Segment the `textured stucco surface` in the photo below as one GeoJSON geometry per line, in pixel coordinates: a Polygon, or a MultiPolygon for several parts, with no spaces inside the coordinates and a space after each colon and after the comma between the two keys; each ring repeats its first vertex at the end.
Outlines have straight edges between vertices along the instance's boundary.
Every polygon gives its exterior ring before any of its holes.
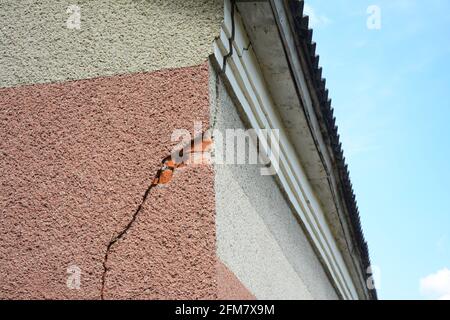
{"type": "MultiPolygon", "coordinates": [[[[261,176],[258,165],[215,165],[215,171],[217,244],[219,257],[252,293],[259,299],[338,299],[337,294],[297,219],[291,209],[273,177],[261,176]]],[[[218,104],[212,104],[212,116],[216,123],[216,128],[222,131],[233,128],[244,128],[235,105],[222,84],[219,85],[218,104]]]]}
{"type": "Polygon", "coordinates": [[[157,0],[119,0],[115,1],[103,0],[60,1],[50,0],[1,0],[0,5],[0,87],[8,87],[20,84],[29,84],[81,79],[96,77],[199,65],[205,61],[212,50],[212,42],[219,32],[223,14],[223,0],[187,0],[179,1],[157,0]],[[71,14],[66,12],[69,5],[77,4],[81,10],[81,30],[66,28],[66,22],[71,14]]]}
{"type": "MultiPolygon", "coordinates": [[[[209,119],[208,66],[204,64],[196,67],[54,84],[25,86],[17,88],[0,89],[0,210],[0,298],[34,299],[51,298],[100,298],[102,265],[107,245],[112,238],[126,226],[161,164],[162,159],[168,155],[174,143],[170,142],[171,132],[179,127],[193,131],[193,121],[198,120],[207,125],[209,119]],[[67,267],[77,265],[81,270],[81,290],[69,290],[66,285],[67,267]]],[[[118,290],[117,286],[129,284],[129,278],[108,281],[108,288],[118,290]]],[[[188,242],[183,245],[198,253],[197,242],[188,242]]],[[[172,201],[183,203],[187,202],[181,195],[172,201]]],[[[190,264],[197,257],[185,255],[190,264]]],[[[202,192],[213,183],[208,179],[202,192]]],[[[133,241],[146,236],[144,230],[133,241]]],[[[159,218],[171,220],[170,215],[159,218]]],[[[178,184],[181,194],[184,186],[178,184]]],[[[212,223],[209,215],[205,221],[212,223]]],[[[194,180],[200,178],[191,173],[194,180]]],[[[129,257],[121,257],[117,262],[129,257]]]]}
{"type": "Polygon", "coordinates": [[[169,184],[152,189],[142,211],[126,235],[111,250],[107,265],[108,269],[104,299],[216,299],[217,293],[215,250],[215,234],[214,175],[211,165],[199,165],[194,167],[187,167],[176,170],[173,178],[169,184]]]}
{"type": "Polygon", "coordinates": [[[152,189],[143,209],[123,239],[118,242],[111,250],[107,265],[108,269],[104,293],[104,299],[241,299],[250,300],[255,298],[243,285],[239,280],[216,256],[214,172],[212,166],[203,164],[176,170],[173,178],[169,184],[152,189]]]}
{"type": "Polygon", "coordinates": [[[228,267],[218,260],[217,265],[217,298],[220,300],[256,300],[256,297],[252,294],[244,286],[234,273],[230,271],[228,267]]]}

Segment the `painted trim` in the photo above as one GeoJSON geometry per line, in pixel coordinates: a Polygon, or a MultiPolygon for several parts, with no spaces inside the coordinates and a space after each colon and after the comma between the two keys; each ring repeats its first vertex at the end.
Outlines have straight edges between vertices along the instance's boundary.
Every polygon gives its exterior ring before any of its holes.
{"type": "MultiPolygon", "coordinates": [[[[214,56],[219,66],[223,67],[224,56],[226,58],[226,68],[222,72],[229,82],[234,93],[241,105],[251,127],[258,129],[279,129],[280,135],[279,162],[279,170],[277,176],[293,207],[303,223],[307,232],[310,237],[342,298],[347,299],[358,299],[358,294],[349,272],[323,212],[297,156],[294,148],[290,142],[281,120],[277,112],[277,108],[272,99],[266,86],[264,78],[255,54],[252,49],[239,14],[235,11],[234,24],[234,31],[231,16],[231,5],[229,0],[225,0],[225,17],[220,36],[214,43],[214,56]],[[232,54],[230,56],[230,40],[234,34],[232,54]]],[[[270,149],[270,143],[265,136],[260,134],[258,138],[262,143],[262,147],[271,157],[271,161],[277,162],[270,149]]]]}

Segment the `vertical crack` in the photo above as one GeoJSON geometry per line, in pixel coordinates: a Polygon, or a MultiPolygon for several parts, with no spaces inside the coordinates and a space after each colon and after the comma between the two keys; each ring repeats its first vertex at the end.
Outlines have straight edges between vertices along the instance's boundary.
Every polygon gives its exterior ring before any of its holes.
{"type": "Polygon", "coordinates": [[[215,97],[213,114],[211,127],[210,132],[212,137],[213,137],[215,128],[218,120],[218,115],[220,108],[220,75],[216,73],[215,80],[215,97]]]}

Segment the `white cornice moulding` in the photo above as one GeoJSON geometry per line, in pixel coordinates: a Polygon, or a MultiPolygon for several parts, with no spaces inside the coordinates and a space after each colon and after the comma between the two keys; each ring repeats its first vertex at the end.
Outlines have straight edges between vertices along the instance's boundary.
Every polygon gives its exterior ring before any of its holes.
{"type": "MultiPolygon", "coordinates": [[[[315,195],[293,147],[288,138],[283,125],[277,112],[277,108],[268,91],[258,62],[252,48],[248,47],[249,42],[239,14],[235,11],[235,35],[233,43],[233,54],[228,57],[224,75],[227,79],[245,114],[252,128],[257,129],[279,129],[280,137],[278,172],[277,176],[293,207],[303,223],[310,237],[341,296],[345,299],[358,299],[358,294],[346,265],[328,224],[322,209],[315,195]]],[[[222,67],[223,59],[230,53],[229,42],[232,32],[231,5],[229,0],[225,0],[225,17],[220,36],[214,43],[214,56],[217,61],[218,65],[222,67]]],[[[266,154],[272,154],[271,150],[266,149],[271,147],[262,134],[258,137],[266,154]]],[[[276,162],[276,158],[272,156],[271,161],[276,162]]]]}

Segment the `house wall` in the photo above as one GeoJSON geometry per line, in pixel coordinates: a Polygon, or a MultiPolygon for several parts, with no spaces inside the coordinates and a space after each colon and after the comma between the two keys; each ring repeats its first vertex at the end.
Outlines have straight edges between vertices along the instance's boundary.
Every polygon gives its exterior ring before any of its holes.
{"type": "Polygon", "coordinates": [[[0,87],[82,79],[190,66],[202,64],[211,52],[211,44],[215,36],[218,35],[223,17],[223,0],[198,1],[194,0],[173,1],[159,0],[119,0],[115,1],[103,0],[83,0],[79,1],[63,0],[3,0],[0,4],[0,87]],[[67,11],[68,7],[76,3],[80,9],[81,24],[79,30],[67,28],[67,20],[72,16],[67,11]]]}
{"type": "Polygon", "coordinates": [[[153,179],[176,142],[171,141],[172,131],[183,128],[193,134],[195,120],[208,127],[210,114],[208,57],[223,18],[223,1],[140,1],[122,0],[118,1],[77,1],[81,15],[81,28],[72,30],[65,27],[69,14],[65,11],[72,1],[1,1],[0,8],[0,198],[1,216],[0,237],[0,299],[118,299],[253,298],[216,256],[214,177],[213,168],[208,164],[178,169],[169,185],[151,187],[153,179]],[[80,283],[70,282],[79,273],[80,283]]]}
{"type": "Polygon", "coordinates": [[[0,15],[0,209],[0,299],[246,299],[301,298],[308,299],[337,298],[334,291],[306,237],[273,178],[259,176],[259,169],[251,166],[223,167],[206,164],[178,169],[169,185],[151,187],[152,181],[176,142],[171,141],[172,131],[184,128],[193,134],[194,122],[202,122],[204,130],[213,125],[220,129],[243,127],[236,107],[220,81],[217,93],[216,75],[208,61],[223,18],[222,0],[206,1],[123,0],[113,1],[77,1],[81,11],[81,28],[72,30],[66,27],[68,1],[2,1],[0,15]],[[80,286],[67,285],[75,269],[80,271],[80,286]]]}
{"type": "MultiPolygon", "coordinates": [[[[139,206],[164,158],[169,155],[174,144],[170,139],[172,131],[179,128],[191,128],[194,121],[209,122],[208,67],[204,64],[199,66],[145,73],[50,84],[44,84],[0,89],[1,180],[0,269],[0,297],[5,298],[100,298],[106,252],[109,242],[125,229],[139,206]],[[79,290],[72,290],[65,285],[68,278],[67,268],[74,265],[81,269],[81,286],[79,290]]],[[[139,216],[122,239],[113,245],[106,265],[108,273],[105,279],[104,298],[156,297],[180,298],[190,294],[194,297],[210,297],[215,292],[214,205],[212,170],[207,168],[180,169],[169,188],[153,188],[139,216]],[[178,275],[168,271],[177,269],[178,275]],[[190,293],[191,287],[200,288],[190,293]]]]}

